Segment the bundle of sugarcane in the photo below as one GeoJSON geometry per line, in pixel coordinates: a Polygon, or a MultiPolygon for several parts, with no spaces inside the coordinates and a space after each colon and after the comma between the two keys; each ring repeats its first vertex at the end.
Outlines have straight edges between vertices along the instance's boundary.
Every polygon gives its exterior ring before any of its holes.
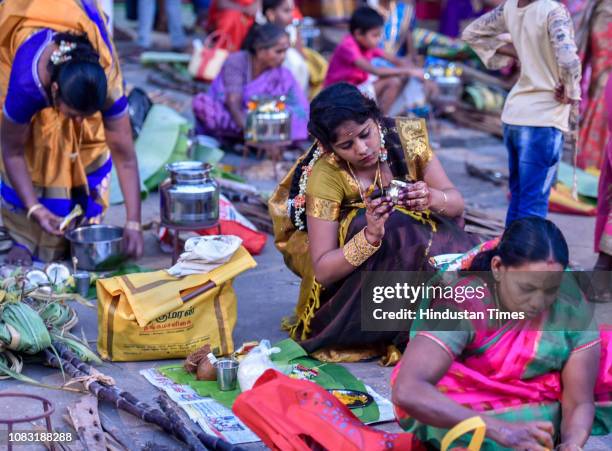
{"type": "Polygon", "coordinates": [[[81,360],[63,343],[54,342],[53,346],[57,352],[53,352],[48,348],[42,352],[45,363],[54,367],[61,368],[76,381],[83,382],[87,390],[100,400],[109,402],[119,409],[129,413],[145,421],[156,425],[166,432],[187,444],[192,450],[209,449],[223,451],[241,451],[240,447],[234,446],[220,439],[201,432],[194,432],[184,425],[178,414],[164,398],[159,401],[163,411],[153,407],[114,385],[114,381],[109,377],[99,372],[81,360]]]}

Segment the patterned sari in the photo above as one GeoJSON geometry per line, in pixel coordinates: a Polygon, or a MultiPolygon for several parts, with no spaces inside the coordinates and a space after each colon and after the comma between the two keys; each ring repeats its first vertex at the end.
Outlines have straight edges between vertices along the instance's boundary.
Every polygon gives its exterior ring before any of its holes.
{"type": "Polygon", "coordinates": [[[607,123],[609,132],[609,136],[606,148],[604,154],[604,160],[601,167],[601,172],[599,181],[597,211],[597,217],[595,231],[595,251],[607,254],[612,256],[612,77],[609,77],[605,92],[605,102],[607,113],[607,123]]]}
{"type": "Polygon", "coordinates": [[[574,7],[578,8],[574,3],[586,3],[582,9],[577,9],[575,18],[583,20],[577,25],[583,29],[577,36],[583,36],[582,42],[578,42],[584,50],[581,54],[583,61],[583,67],[590,66],[590,81],[583,93],[583,100],[587,103],[583,113],[579,136],[579,143],[578,166],[584,169],[592,168],[599,169],[602,165],[605,155],[605,151],[610,135],[606,118],[606,108],[604,100],[606,84],[612,70],[612,0],[601,0],[589,2],[570,2],[574,7]]]}
{"type": "Polygon", "coordinates": [[[199,132],[222,138],[242,138],[243,132],[234,121],[225,103],[227,93],[240,93],[243,100],[243,111],[247,112],[247,102],[255,96],[285,96],[287,108],[291,111],[291,132],[292,140],[297,141],[306,139],[308,135],[307,130],[307,120],[309,112],[309,105],[302,90],[289,70],[282,66],[277,68],[267,70],[254,79],[251,75],[251,58],[248,52],[240,51],[230,55],[224,64],[220,73],[213,82],[208,92],[199,94],[194,97],[193,106],[199,132]]]}
{"type": "MultiPolygon", "coordinates": [[[[567,272],[564,277],[558,298],[549,310],[533,320],[509,321],[502,325],[493,323],[487,319],[470,320],[467,326],[460,331],[427,330],[425,323],[413,323],[411,335],[425,336],[435,342],[451,356],[453,362],[447,373],[437,384],[439,390],[456,402],[474,410],[511,422],[528,421],[551,421],[558,433],[561,419],[562,368],[571,355],[601,343],[602,348],[599,373],[595,389],[596,413],[592,435],[603,435],[612,432],[612,328],[603,325],[600,332],[593,321],[592,310],[588,308],[572,274],[567,272]]],[[[438,446],[446,431],[420,423],[396,405],[396,417],[403,429],[415,433],[419,439],[438,446]]],[[[485,289],[484,300],[466,299],[461,308],[484,312],[489,308],[499,308],[489,290],[485,289]]],[[[473,275],[454,280],[455,287],[484,287],[484,281],[473,275]]],[[[487,439],[482,449],[498,451],[506,449],[487,439]]],[[[395,385],[400,366],[392,374],[391,383],[395,385]]],[[[435,305],[444,305],[444,301],[437,300],[435,305]]]]}
{"type": "MultiPolygon", "coordinates": [[[[11,0],[0,3],[0,103],[4,106],[1,120],[31,125],[24,155],[39,201],[52,212],[60,217],[68,214],[76,204],[80,204],[85,212],[85,222],[99,222],[107,206],[109,179],[112,165],[105,139],[103,120],[118,117],[127,112],[127,102],[116,52],[111,41],[104,14],[95,0],[54,0],[52,8],[46,0],[11,0]],[[38,77],[37,67],[41,53],[57,32],[85,33],[100,56],[100,62],[106,73],[108,85],[108,97],[103,111],[85,119],[80,125],[62,115],[52,107],[38,77]]],[[[33,221],[27,221],[23,204],[6,176],[2,166],[2,215],[4,224],[17,244],[24,246],[37,258],[47,261],[62,258],[66,247],[64,238],[48,235],[33,221]]]]}
{"type": "MultiPolygon", "coordinates": [[[[386,233],[380,249],[362,265],[346,277],[330,286],[324,287],[315,280],[309,249],[307,232],[296,230],[288,216],[288,201],[290,189],[294,180],[295,166],[279,185],[269,202],[269,210],[273,221],[276,245],[283,255],[287,266],[301,278],[300,293],[294,316],[285,320],[283,326],[308,352],[322,351],[314,355],[319,359],[344,360],[358,358],[367,354],[353,351],[371,349],[371,355],[383,354],[387,345],[394,344],[402,348],[408,335],[395,332],[363,332],[361,326],[361,276],[368,271],[411,271],[432,270],[428,258],[433,255],[462,252],[472,247],[476,240],[465,233],[454,221],[428,211],[422,214],[396,208],[386,223],[386,233]]],[[[325,154],[315,163],[309,178],[306,193],[306,212],[308,216],[339,222],[338,242],[340,247],[366,226],[365,209],[356,182],[331,154],[325,154]]],[[[418,121],[399,118],[386,121],[387,134],[386,139],[390,166],[395,178],[406,178],[410,180],[422,180],[424,171],[432,156],[424,120],[418,121]]]]}

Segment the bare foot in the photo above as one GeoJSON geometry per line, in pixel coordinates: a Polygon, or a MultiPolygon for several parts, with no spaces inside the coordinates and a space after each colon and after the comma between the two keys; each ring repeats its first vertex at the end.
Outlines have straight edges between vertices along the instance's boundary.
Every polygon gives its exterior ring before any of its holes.
{"type": "Polygon", "coordinates": [[[14,244],[8,253],[5,259],[5,263],[13,265],[22,266],[30,266],[32,263],[32,257],[28,250],[14,244]]]}

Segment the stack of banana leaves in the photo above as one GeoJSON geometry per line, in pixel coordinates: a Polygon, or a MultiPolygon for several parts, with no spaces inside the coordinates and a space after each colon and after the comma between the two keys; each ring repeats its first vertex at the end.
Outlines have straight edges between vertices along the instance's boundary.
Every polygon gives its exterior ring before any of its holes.
{"type": "Polygon", "coordinates": [[[54,352],[54,344],[63,343],[83,361],[101,362],[94,352],[87,346],[86,340],[78,338],[69,332],[78,322],[77,313],[70,304],[73,300],[94,307],[85,299],[74,292],[74,282],[68,268],[61,264],[51,263],[44,270],[0,267],[0,379],[13,378],[26,382],[41,385],[36,381],[22,374],[24,357],[28,355],[32,356],[40,354],[47,350],[54,352]]]}

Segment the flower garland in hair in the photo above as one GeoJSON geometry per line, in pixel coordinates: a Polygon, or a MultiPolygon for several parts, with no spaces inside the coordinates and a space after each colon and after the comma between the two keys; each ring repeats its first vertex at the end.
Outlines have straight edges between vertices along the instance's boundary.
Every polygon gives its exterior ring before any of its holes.
{"type": "Polygon", "coordinates": [[[306,225],[303,219],[306,207],[306,191],[308,179],[317,160],[322,156],[324,152],[321,148],[320,144],[317,140],[315,143],[315,150],[309,162],[302,170],[299,182],[299,193],[292,199],[288,199],[288,213],[291,218],[291,208],[294,207],[294,220],[292,221],[298,230],[303,231],[306,229],[306,225]]]}
{"type": "Polygon", "coordinates": [[[57,50],[53,51],[50,57],[52,63],[57,66],[58,65],[68,61],[72,58],[69,53],[77,47],[77,44],[64,41],[61,41],[57,50]]]}

